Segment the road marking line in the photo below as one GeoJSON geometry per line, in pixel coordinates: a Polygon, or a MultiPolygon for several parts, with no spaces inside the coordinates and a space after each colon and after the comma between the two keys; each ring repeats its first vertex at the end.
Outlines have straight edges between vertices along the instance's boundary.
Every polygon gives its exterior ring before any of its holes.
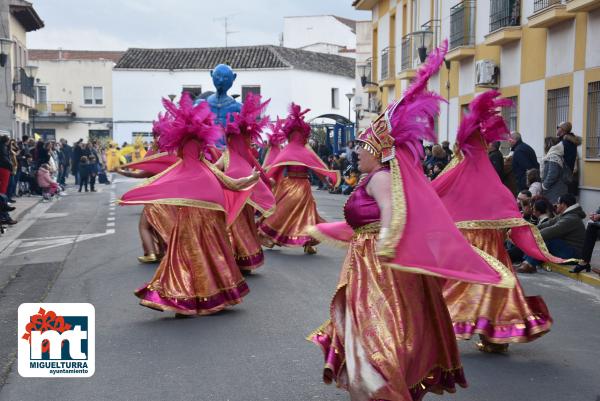
{"type": "Polygon", "coordinates": [[[115,217],[107,217],[107,220],[110,221],[115,221],[115,217]]]}
{"type": "Polygon", "coordinates": [[[114,227],[115,225],[115,223],[113,222],[108,222],[106,226],[109,227],[114,227]]]}

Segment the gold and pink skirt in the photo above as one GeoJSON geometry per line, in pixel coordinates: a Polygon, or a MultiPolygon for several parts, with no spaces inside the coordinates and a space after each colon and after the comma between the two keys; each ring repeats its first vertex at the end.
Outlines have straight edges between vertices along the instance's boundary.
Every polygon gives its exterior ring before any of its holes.
{"type": "Polygon", "coordinates": [[[466,382],[460,360],[451,320],[442,296],[440,284],[436,278],[401,272],[381,266],[376,254],[377,232],[354,234],[343,266],[338,286],[330,307],[330,320],[307,338],[322,348],[325,361],[324,380],[327,384],[336,381],[337,385],[349,391],[353,400],[378,400],[409,401],[420,400],[428,392],[440,393],[456,391],[456,384],[466,388],[466,382]]]}
{"type": "Polygon", "coordinates": [[[259,234],[276,245],[290,247],[301,247],[307,245],[315,245],[319,243],[306,233],[306,228],[326,221],[318,215],[316,203],[313,197],[310,182],[306,175],[284,177],[278,184],[275,192],[276,204],[275,212],[270,216],[264,219],[259,225],[259,234]]]}
{"type": "MultiPolygon", "coordinates": [[[[454,329],[457,339],[470,339],[474,334],[480,334],[489,342],[499,344],[530,342],[548,332],[552,324],[552,319],[544,300],[539,296],[525,296],[522,288],[517,278],[515,287],[510,289],[452,281],[446,282],[443,289],[444,297],[453,321],[454,329]]],[[[512,264],[509,256],[504,247],[504,231],[492,229],[481,229],[477,230],[461,230],[471,244],[493,256],[512,269],[512,264]]]]}
{"type": "Polygon", "coordinates": [[[141,299],[140,304],[155,309],[189,315],[205,315],[217,312],[228,306],[240,303],[249,290],[236,264],[227,232],[225,216],[223,212],[193,207],[177,207],[177,212],[173,227],[169,237],[167,252],[150,282],[136,291],[135,295],[141,299]]]}
{"type": "Polygon", "coordinates": [[[177,212],[177,207],[172,205],[152,204],[146,204],[144,207],[142,212],[153,230],[153,236],[155,244],[160,251],[161,256],[166,252],[166,245],[169,240],[169,236],[175,223],[177,212]]]}
{"type": "Polygon", "coordinates": [[[229,234],[233,249],[236,262],[241,271],[252,271],[264,264],[264,256],[261,243],[259,237],[254,215],[254,209],[251,205],[246,205],[229,229],[229,234]]]}

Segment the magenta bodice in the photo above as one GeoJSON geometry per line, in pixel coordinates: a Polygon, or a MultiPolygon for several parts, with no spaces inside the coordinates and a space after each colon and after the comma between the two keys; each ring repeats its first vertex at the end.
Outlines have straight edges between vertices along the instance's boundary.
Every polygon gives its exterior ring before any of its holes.
{"type": "Polygon", "coordinates": [[[370,180],[380,169],[371,173],[360,182],[348,199],[344,207],[344,214],[346,222],[353,228],[355,229],[368,224],[380,221],[380,211],[375,199],[367,193],[367,185],[370,180]]]}

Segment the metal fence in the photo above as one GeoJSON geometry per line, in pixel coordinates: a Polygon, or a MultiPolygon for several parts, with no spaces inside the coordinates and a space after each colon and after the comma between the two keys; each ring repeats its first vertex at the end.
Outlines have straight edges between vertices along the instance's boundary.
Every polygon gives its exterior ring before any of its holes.
{"type": "Polygon", "coordinates": [[[471,46],[475,44],[475,1],[469,0],[464,0],[450,9],[450,44],[449,48],[453,49],[460,46],[471,46]]]}
{"type": "Polygon", "coordinates": [[[507,98],[513,102],[512,107],[506,107],[502,108],[502,116],[505,121],[510,132],[517,131],[518,123],[518,98],[519,97],[516,96],[507,98]]]}
{"type": "Polygon", "coordinates": [[[520,26],[520,12],[521,4],[520,0],[490,0],[490,27],[489,31],[493,32],[504,27],[511,26],[520,26]]]}
{"type": "Polygon", "coordinates": [[[600,81],[588,83],[587,123],[586,144],[586,158],[600,159],[600,81]]]}
{"type": "Polygon", "coordinates": [[[32,98],[35,98],[34,78],[28,77],[24,68],[19,68],[17,77],[19,85],[18,86],[17,92],[23,94],[32,98]]]}
{"type": "Polygon", "coordinates": [[[534,12],[537,12],[554,5],[559,4],[563,4],[566,2],[563,0],[534,0],[534,12]]]}
{"type": "Polygon", "coordinates": [[[394,74],[394,47],[387,47],[382,50],[381,57],[381,79],[384,80],[391,78],[393,78],[394,74]]]}
{"type": "Polygon", "coordinates": [[[561,88],[547,91],[547,113],[546,136],[548,137],[557,135],[556,134],[557,127],[561,122],[568,121],[569,106],[570,94],[569,87],[561,88]]]}

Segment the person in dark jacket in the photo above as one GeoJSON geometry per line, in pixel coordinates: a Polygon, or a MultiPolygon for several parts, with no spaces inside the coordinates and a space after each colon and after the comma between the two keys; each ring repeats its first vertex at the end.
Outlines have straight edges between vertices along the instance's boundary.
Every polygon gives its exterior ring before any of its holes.
{"type": "Polygon", "coordinates": [[[539,169],[539,164],[534,150],[527,144],[523,142],[520,133],[516,132],[512,132],[510,137],[511,149],[513,151],[512,158],[512,169],[517,185],[518,192],[527,188],[526,177],[526,170],[534,168],[539,169]]]}
{"type": "Polygon", "coordinates": [[[445,152],[447,156],[447,162],[448,162],[452,159],[453,155],[453,151],[450,149],[450,145],[449,141],[443,141],[441,144],[443,149],[445,152]]]}
{"type": "Polygon", "coordinates": [[[81,192],[84,187],[86,192],[88,192],[89,176],[90,171],[89,168],[89,162],[87,156],[82,156],[80,160],[78,165],[79,171],[79,188],[78,192],[81,192]]]}
{"type": "Polygon", "coordinates": [[[590,222],[588,222],[585,234],[585,238],[580,262],[569,272],[573,273],[579,273],[584,270],[590,273],[591,269],[590,263],[594,247],[597,241],[600,237],[600,206],[596,211],[596,212],[589,215],[590,222]]]}
{"type": "Polygon", "coordinates": [[[80,181],[79,172],[79,164],[82,156],[82,144],[83,140],[81,138],[74,146],[72,152],[71,172],[75,177],[75,185],[79,185],[80,181]]]}
{"type": "Polygon", "coordinates": [[[557,138],[562,142],[564,149],[564,161],[570,172],[570,180],[568,183],[569,193],[576,195],[578,194],[579,174],[578,161],[577,163],[578,156],[577,147],[582,144],[582,138],[572,133],[572,126],[570,122],[562,122],[557,128],[557,138]]]}
{"type": "MultiPolygon", "coordinates": [[[[572,194],[567,193],[560,196],[556,208],[557,216],[538,225],[542,237],[550,253],[563,259],[580,258],[585,239],[585,227],[582,219],[587,216],[572,194]]],[[[534,273],[538,270],[536,269],[542,262],[534,259],[530,256],[526,256],[524,261],[516,271],[520,273],[534,273]]]]}
{"type": "Polygon", "coordinates": [[[503,180],[504,176],[504,159],[502,154],[500,151],[500,141],[491,142],[488,147],[488,155],[490,160],[500,179],[503,180]]]}
{"type": "Polygon", "coordinates": [[[64,187],[67,178],[68,178],[71,162],[73,152],[72,148],[64,138],[60,139],[59,164],[59,171],[58,182],[64,187]]]}

